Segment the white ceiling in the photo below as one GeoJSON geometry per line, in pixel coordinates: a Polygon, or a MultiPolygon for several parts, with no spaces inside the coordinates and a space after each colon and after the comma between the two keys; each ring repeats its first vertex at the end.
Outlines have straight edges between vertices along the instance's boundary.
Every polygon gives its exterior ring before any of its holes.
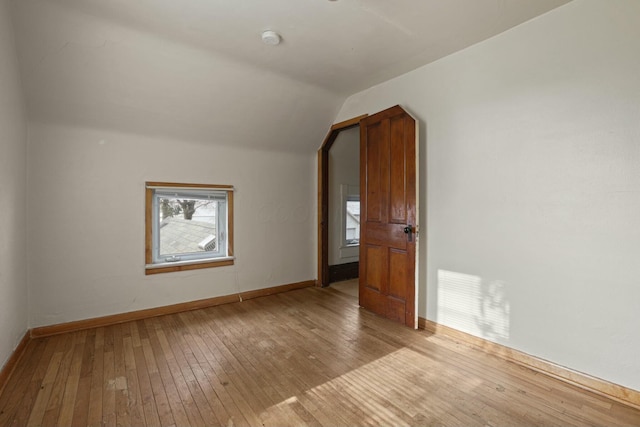
{"type": "Polygon", "coordinates": [[[240,145],[291,150],[317,148],[345,97],[486,39],[568,2],[568,0],[121,0],[12,0],[14,23],[29,113],[32,120],[59,122],[74,125],[114,128],[118,130],[240,145]],[[278,46],[266,46],[259,41],[262,30],[278,30],[284,41],[278,46]]]}

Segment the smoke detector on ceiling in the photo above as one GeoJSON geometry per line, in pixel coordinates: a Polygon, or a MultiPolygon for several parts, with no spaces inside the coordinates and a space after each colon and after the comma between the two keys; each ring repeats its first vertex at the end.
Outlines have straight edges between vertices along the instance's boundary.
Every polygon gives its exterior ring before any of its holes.
{"type": "Polygon", "coordinates": [[[275,31],[267,30],[262,33],[262,42],[268,45],[278,45],[281,41],[281,36],[277,33],[275,31]]]}

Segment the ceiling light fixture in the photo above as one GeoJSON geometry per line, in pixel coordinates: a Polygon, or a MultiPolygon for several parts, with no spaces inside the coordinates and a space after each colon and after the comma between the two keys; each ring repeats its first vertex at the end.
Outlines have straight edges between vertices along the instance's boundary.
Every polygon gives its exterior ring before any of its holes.
{"type": "Polygon", "coordinates": [[[262,42],[268,45],[278,45],[281,41],[281,36],[277,33],[275,31],[267,30],[262,33],[262,42]]]}

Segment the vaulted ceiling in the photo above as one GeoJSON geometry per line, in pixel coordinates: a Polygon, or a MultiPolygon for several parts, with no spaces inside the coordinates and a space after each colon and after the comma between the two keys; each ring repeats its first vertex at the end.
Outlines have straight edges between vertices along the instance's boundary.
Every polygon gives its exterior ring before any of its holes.
{"type": "Polygon", "coordinates": [[[309,152],[317,148],[346,97],[486,39],[568,2],[559,0],[209,0],[12,0],[13,19],[30,120],[97,128],[248,147],[309,152]],[[276,30],[283,36],[279,46],[264,46],[259,37],[263,30],[276,30]]]}

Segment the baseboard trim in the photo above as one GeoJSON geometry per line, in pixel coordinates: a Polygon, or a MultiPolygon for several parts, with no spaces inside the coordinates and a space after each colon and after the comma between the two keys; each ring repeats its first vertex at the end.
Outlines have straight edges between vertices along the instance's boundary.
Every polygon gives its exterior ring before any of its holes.
{"type": "Polygon", "coordinates": [[[52,325],[33,328],[30,334],[31,338],[40,338],[65,333],[112,325],[131,321],[142,320],[148,318],[205,308],[246,300],[312,286],[315,286],[315,280],[304,281],[262,289],[182,303],[100,317],[87,319],[52,325]]]}
{"type": "Polygon", "coordinates": [[[462,342],[466,344],[520,365],[571,384],[581,388],[612,399],[621,403],[640,409],[640,391],[635,390],[573,370],[522,352],[455,329],[420,317],[418,322],[419,328],[437,335],[442,335],[462,342]]]}
{"type": "Polygon", "coordinates": [[[0,370],[0,394],[2,393],[7,383],[7,381],[17,364],[24,354],[26,349],[27,345],[31,339],[29,330],[27,330],[22,338],[8,359],[5,364],[0,370]]]}
{"type": "Polygon", "coordinates": [[[307,280],[309,281],[304,281],[262,289],[251,291],[243,292],[239,294],[240,298],[240,301],[281,293],[286,292],[293,290],[300,289],[308,287],[312,287],[316,285],[316,280],[307,280]]]}
{"type": "Polygon", "coordinates": [[[347,263],[343,264],[329,265],[328,270],[329,283],[354,279],[359,277],[359,262],[357,261],[355,262],[347,263]]]}

